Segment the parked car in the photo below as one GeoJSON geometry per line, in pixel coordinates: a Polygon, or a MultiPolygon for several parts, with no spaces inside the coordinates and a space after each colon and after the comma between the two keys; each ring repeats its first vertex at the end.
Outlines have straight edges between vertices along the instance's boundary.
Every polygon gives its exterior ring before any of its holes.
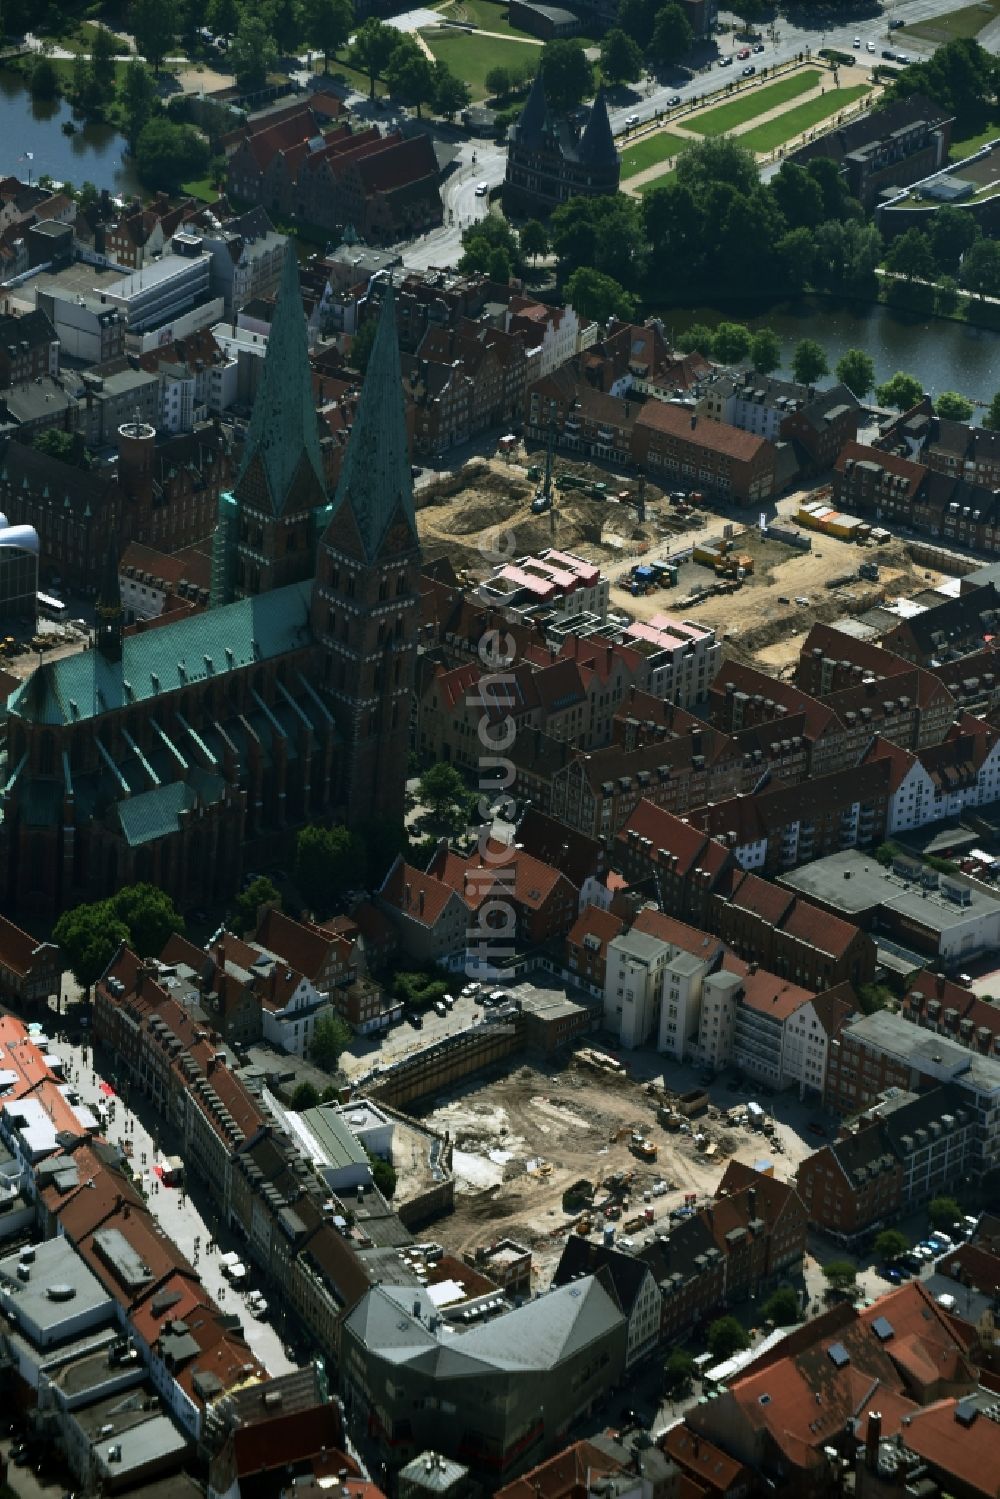
{"type": "Polygon", "coordinates": [[[724,56],[719,61],[719,67],[727,67],[732,65],[733,61],[732,56],[724,56]]]}
{"type": "Polygon", "coordinates": [[[625,124],[626,128],[632,128],[636,126],[640,123],[640,116],[636,113],[631,113],[626,117],[625,124]]]}
{"type": "Polygon", "coordinates": [[[759,42],[754,45],[753,50],[754,54],[762,54],[765,50],[765,45],[763,42],[759,42]]]}
{"type": "Polygon", "coordinates": [[[876,45],[874,41],[868,40],[866,44],[868,53],[874,54],[876,50],[876,45]]]}
{"type": "Polygon", "coordinates": [[[853,48],[857,49],[861,49],[861,40],[860,36],[855,36],[853,40],[853,48]]]}
{"type": "Polygon", "coordinates": [[[742,77],[750,77],[756,74],[756,67],[752,64],[745,67],[742,71],[742,77]]]}
{"type": "Polygon", "coordinates": [[[475,193],[475,197],[487,197],[489,190],[489,185],[487,181],[481,181],[476,184],[475,193]]]}
{"type": "Polygon", "coordinates": [[[739,60],[745,60],[750,57],[751,52],[749,47],[743,47],[738,51],[736,55],[739,60]]]}
{"type": "Polygon", "coordinates": [[[675,107],[681,105],[682,99],[680,95],[675,95],[668,98],[667,103],[668,107],[675,107]]]}

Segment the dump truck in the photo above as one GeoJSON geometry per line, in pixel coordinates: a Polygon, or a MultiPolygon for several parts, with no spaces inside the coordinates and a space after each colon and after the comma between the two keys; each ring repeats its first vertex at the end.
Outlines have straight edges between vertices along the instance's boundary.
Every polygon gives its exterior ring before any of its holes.
{"type": "Polygon", "coordinates": [[[630,1144],[630,1150],[640,1159],[647,1162],[656,1161],[658,1152],[656,1144],[644,1137],[633,1135],[630,1144]]]}
{"type": "Polygon", "coordinates": [[[680,1095],[673,1100],[673,1106],[676,1110],[687,1118],[691,1118],[708,1108],[710,1100],[708,1092],[703,1088],[697,1088],[680,1095]]]}

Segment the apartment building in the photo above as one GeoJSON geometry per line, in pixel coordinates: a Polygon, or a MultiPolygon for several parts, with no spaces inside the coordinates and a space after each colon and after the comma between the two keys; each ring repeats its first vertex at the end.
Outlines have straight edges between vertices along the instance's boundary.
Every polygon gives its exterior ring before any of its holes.
{"type": "Polygon", "coordinates": [[[605,1024],[627,1049],[643,1046],[658,1027],[665,972],[671,953],[669,945],[645,934],[633,931],[613,938],[607,945],[605,989],[605,1024]]]}
{"type": "Polygon", "coordinates": [[[941,743],[925,747],[913,753],[877,737],[864,757],[867,764],[885,761],[890,765],[889,799],[886,829],[888,834],[910,830],[959,816],[969,808],[994,804],[1000,794],[1000,732],[966,712],[941,743]]]}
{"type": "Polygon", "coordinates": [[[699,413],[775,442],[782,440],[793,442],[801,449],[804,467],[819,471],[830,465],[846,443],[855,438],[861,415],[857,399],[847,387],[839,383],[822,390],[750,371],[734,374],[719,374],[705,383],[698,405],[699,413]]]}
{"type": "Polygon", "coordinates": [[[555,608],[563,615],[590,613],[603,620],[607,615],[610,580],[601,574],[600,566],[555,548],[546,548],[536,555],[529,555],[510,563],[498,563],[491,575],[477,586],[475,593],[488,604],[498,609],[519,610],[540,606],[555,608]]]}
{"type": "Polygon", "coordinates": [[[613,1246],[589,1241],[581,1235],[570,1233],[552,1279],[553,1286],[568,1285],[584,1276],[600,1273],[605,1285],[613,1288],[614,1298],[626,1319],[626,1342],[625,1369],[630,1372],[657,1347],[661,1332],[661,1298],[659,1288],[649,1267],[638,1258],[613,1246]]]}
{"type": "Polygon", "coordinates": [[[730,891],[719,891],[710,902],[709,925],[738,955],[817,991],[845,982],[856,986],[873,981],[876,964],[876,948],[870,936],[855,925],[838,919],[751,872],[736,872],[730,891]]]}
{"type": "Polygon", "coordinates": [[[947,1193],[970,1169],[973,1145],[973,1112],[962,1092],[948,1085],[918,1095],[892,1087],[833,1141],[799,1164],[795,1182],[812,1224],[846,1242],[888,1225],[936,1195],[947,1193]]]}
{"type": "Polygon", "coordinates": [[[984,1055],[1000,1058],[1000,1011],[989,1001],[980,997],[962,985],[941,975],[926,970],[913,976],[908,980],[906,993],[901,997],[898,1013],[921,1028],[949,1038],[984,1055]]]}
{"type": "Polygon", "coordinates": [[[620,830],[615,841],[613,858],[617,868],[633,885],[652,880],[662,911],[707,930],[707,916],[713,891],[724,888],[735,860],[731,850],[686,821],[642,799],[620,830]]]}
{"type": "Polygon", "coordinates": [[[897,100],[876,116],[866,111],[855,119],[822,132],[790,154],[790,159],[800,166],[819,159],[832,161],[842,174],[849,189],[867,211],[874,209],[883,190],[890,187],[896,191],[931,175],[947,163],[954,115],[919,93],[897,100]]]}
{"type": "MultiPolygon", "coordinates": [[[[635,419],[632,456],[643,471],[667,484],[682,482],[746,504],[757,504],[770,498],[785,481],[783,460],[779,460],[779,450],[772,441],[708,417],[700,417],[685,407],[653,400],[645,403],[635,419]]],[[[786,474],[791,479],[794,466],[786,474]]]]}
{"type": "Polygon", "coordinates": [[[704,699],[721,665],[722,647],[713,629],[689,620],[679,621],[662,612],[657,612],[647,621],[634,621],[624,632],[625,645],[641,643],[652,649],[646,690],[653,695],[689,709],[704,699]]]}
{"type": "Polygon", "coordinates": [[[957,1090],[971,1118],[971,1130],[967,1168],[977,1178],[995,1168],[1000,1158],[1000,1060],[970,1050],[945,1036],[925,1030],[897,1014],[883,1011],[853,1019],[832,1046],[827,1075],[826,1104],[849,1116],[867,1108],[887,1090],[924,1091],[937,1085],[949,1085],[957,1090]]]}

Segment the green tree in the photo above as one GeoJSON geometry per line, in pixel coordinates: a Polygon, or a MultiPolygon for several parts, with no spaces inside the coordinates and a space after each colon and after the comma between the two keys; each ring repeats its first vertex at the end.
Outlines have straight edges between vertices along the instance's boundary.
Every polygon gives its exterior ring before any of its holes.
{"type": "Polygon", "coordinates": [[[683,353],[698,352],[707,357],[711,356],[714,338],[713,330],[705,324],[693,324],[678,335],[675,341],[677,349],[683,353]]]}
{"type": "Polygon", "coordinates": [[[465,795],[465,784],[460,774],[453,765],[438,761],[420,777],[418,792],[420,801],[431,808],[436,815],[442,815],[461,803],[465,795]]]}
{"type": "Polygon", "coordinates": [[[708,1350],[716,1361],[728,1359],[734,1354],[749,1347],[749,1338],[742,1324],[732,1315],[726,1315],[712,1322],[708,1330],[707,1339],[708,1350]]]}
{"type": "MultiPolygon", "coordinates": [[[[206,24],[215,35],[231,36],[235,34],[239,21],[239,0],[209,0],[206,12],[206,24]]],[[[336,0],[324,0],[324,4],[333,4],[336,0]]]]}
{"type": "Polygon", "coordinates": [[[264,88],[269,73],[275,68],[278,58],[278,47],[261,13],[243,10],[236,35],[229,50],[229,64],[233,69],[238,87],[245,92],[252,93],[264,88]]]}
{"type": "Polygon", "coordinates": [[[881,1010],[887,1008],[893,997],[892,992],[886,985],[874,983],[859,984],[856,990],[860,1007],[863,1014],[869,1015],[881,1010]]]}
{"type": "Polygon", "coordinates": [[[94,90],[99,102],[104,103],[113,96],[115,85],[115,59],[116,47],[110,31],[105,26],[98,26],[94,34],[91,52],[91,72],[94,90]]]}
{"type": "Polygon", "coordinates": [[[664,1365],[664,1394],[671,1398],[681,1396],[687,1393],[691,1385],[695,1369],[694,1357],[685,1350],[676,1347],[666,1359],[664,1365]]]}
{"type": "Polygon", "coordinates": [[[174,44],[179,25],[179,20],[176,0],[132,0],[129,12],[129,26],[134,35],[137,49],[155,71],[159,71],[170,49],[174,44]]]}
{"type": "Polygon", "coordinates": [[[780,367],[782,360],[781,344],[777,335],[771,329],[759,329],[751,337],[749,354],[754,371],[763,374],[768,374],[780,367]]]}
{"type": "Polygon", "coordinates": [[[612,277],[632,292],[640,286],[644,275],[647,244],[642,231],[642,205],[623,194],[596,197],[574,196],[554,210],[549,221],[549,231],[553,249],[558,259],[559,278],[562,283],[582,265],[612,277]]]}
{"type": "Polygon", "coordinates": [[[330,58],[335,55],[347,44],[354,26],[354,11],[350,0],[302,0],[302,22],[305,36],[309,45],[319,51],[323,55],[324,72],[328,71],[330,58]]]}
{"type": "Polygon", "coordinates": [[[934,408],[937,415],[946,419],[961,422],[968,422],[973,415],[974,403],[959,392],[953,391],[943,391],[934,402],[934,408]]]}
{"type": "Polygon", "coordinates": [[[578,107],[582,101],[593,94],[593,67],[587,58],[582,44],[577,39],[555,38],[543,44],[540,63],[546,99],[551,109],[558,114],[564,114],[578,107]]]}
{"type": "Polygon", "coordinates": [[[87,179],[81,185],[76,195],[76,200],[81,213],[86,214],[96,208],[100,200],[100,195],[94,183],[87,179]]]}
{"type": "Polygon", "coordinates": [[[800,1308],[798,1296],[794,1290],[786,1287],[775,1290],[762,1307],[763,1316],[777,1327],[793,1326],[800,1320],[800,1308]]]}
{"type": "Polygon", "coordinates": [[[801,384],[810,385],[830,372],[825,352],[820,344],[814,340],[806,338],[800,341],[795,348],[792,359],[792,368],[795,380],[801,384]]]}
{"type": "Polygon", "coordinates": [[[328,1072],[334,1072],[338,1065],[340,1057],[352,1040],[352,1033],[347,1023],[334,1013],[320,1016],[316,1023],[310,1048],[310,1057],[319,1067],[328,1072]]]}
{"type": "Polygon", "coordinates": [[[537,264],[538,257],[547,255],[549,250],[549,237],[543,224],[535,219],[527,221],[519,233],[520,249],[523,256],[531,258],[533,264],[537,264]]]}
{"type": "Polygon", "coordinates": [[[312,1082],[306,1080],[299,1083],[292,1093],[290,1103],[293,1111],[302,1112],[315,1107],[320,1103],[320,1093],[312,1082]]]}
{"type": "Polygon", "coordinates": [[[811,281],[815,269],[817,254],[813,232],[803,226],[786,233],[779,238],[775,246],[776,260],[786,285],[797,290],[801,289],[811,281]]]}
{"type": "Polygon", "coordinates": [[[432,103],[435,90],[435,78],[434,65],[411,36],[405,35],[400,38],[389,59],[384,71],[386,85],[392,98],[415,109],[419,119],[423,105],[432,103]]]}
{"type": "Polygon", "coordinates": [[[837,380],[847,387],[861,401],[875,386],[875,368],[873,360],[865,351],[858,349],[848,349],[834,367],[837,380]]]}
{"type": "Polygon", "coordinates": [[[719,363],[732,364],[746,360],[750,354],[752,339],[750,331],[745,325],[729,322],[723,322],[718,325],[713,338],[712,349],[713,356],[719,363]]]}
{"type": "Polygon", "coordinates": [[[30,92],[34,98],[43,99],[52,99],[56,97],[59,91],[59,81],[57,72],[51,58],[39,53],[32,64],[30,75],[30,92]]]}
{"type": "Polygon", "coordinates": [[[100,107],[89,61],[84,55],[78,54],[73,58],[70,91],[77,108],[91,113],[100,107]]]}
{"type": "Polygon", "coordinates": [[[954,1223],[962,1221],[962,1210],[958,1202],[953,1197],[942,1195],[932,1199],[928,1206],[928,1214],[932,1229],[948,1231],[954,1223]]]}
{"type": "Polygon", "coordinates": [[[351,340],[349,358],[351,366],[362,375],[366,372],[372,349],[377,328],[377,318],[370,317],[361,322],[351,340]]]}
{"type": "Polygon", "coordinates": [[[143,127],[138,136],[135,148],[135,166],[140,179],[150,187],[172,192],[177,190],[184,181],[202,176],[209,164],[209,148],[206,139],[191,125],[175,123],[162,116],[150,119],[143,127]]]}
{"type": "Polygon", "coordinates": [[[929,234],[932,251],[939,266],[949,273],[956,274],[963,256],[980,235],[979,227],[970,212],[949,204],[943,204],[932,212],[929,234]]]}
{"type": "Polygon", "coordinates": [[[443,60],[437,60],[433,67],[433,88],[431,102],[435,111],[449,122],[453,120],[455,115],[468,106],[471,101],[471,90],[468,84],[454,73],[443,60]]]}
{"type": "Polygon", "coordinates": [[[149,883],[141,883],[124,887],[107,902],[114,917],[125,925],[129,933],[130,945],[141,957],[154,957],[160,954],[170,937],[176,933],[183,933],[185,924],[173,901],[164,891],[149,883]]]}
{"type": "Polygon", "coordinates": [[[920,230],[913,227],[893,240],[886,255],[886,265],[889,270],[910,280],[933,280],[938,272],[929,236],[920,230]]]}
{"type": "Polygon", "coordinates": [[[283,55],[293,53],[302,34],[302,18],[299,0],[267,0],[261,13],[265,28],[276,44],[279,53],[283,55]]]}
{"type": "Polygon", "coordinates": [[[369,98],[375,98],[376,82],[387,66],[399,39],[399,33],[376,17],[369,17],[356,32],[350,51],[350,63],[369,78],[369,98]]]}
{"type": "Polygon", "coordinates": [[[311,824],[300,829],[296,837],[295,882],[304,899],[314,910],[326,915],[338,900],[363,879],[365,867],[365,849],[357,833],[342,826],[332,828],[311,824]]]}
{"type": "Polygon", "coordinates": [[[934,311],[942,316],[952,316],[957,310],[960,299],[958,282],[954,277],[948,274],[942,274],[936,282],[934,311]]]}
{"type": "Polygon", "coordinates": [[[502,285],[508,284],[513,273],[513,264],[509,253],[503,246],[496,246],[490,250],[486,270],[490,279],[502,285]]]}
{"type": "Polygon", "coordinates": [[[616,19],[618,27],[634,40],[641,50],[646,51],[652,38],[658,4],[658,0],[620,0],[616,19]]]}
{"type": "Polygon", "coordinates": [[[890,1263],[898,1259],[910,1249],[909,1241],[903,1233],[896,1229],[885,1229],[877,1235],[874,1242],[874,1250],[877,1257],[890,1263]]]}
{"type": "Polygon", "coordinates": [[[959,280],[962,287],[979,297],[1000,295],[1000,243],[994,240],[981,238],[971,245],[963,257],[960,269],[959,280]]]}
{"type": "Polygon", "coordinates": [[[994,394],[986,413],[983,418],[983,426],[992,430],[1000,430],[1000,391],[994,394]]]}
{"type": "Polygon", "coordinates": [[[495,65],[485,74],[485,83],[489,97],[493,98],[500,102],[506,101],[512,90],[513,81],[509,70],[504,65],[495,65]]]}
{"type": "Polygon", "coordinates": [[[923,396],[923,385],[913,376],[898,370],[889,380],[879,385],[875,393],[877,403],[881,406],[894,408],[902,412],[909,410],[920,402],[923,396]]]}
{"type": "Polygon", "coordinates": [[[133,59],[126,65],[119,89],[119,98],[126,136],[133,148],[139,135],[151,116],[157,95],[154,77],[145,63],[138,59],[133,59]]]}
{"type": "Polygon", "coordinates": [[[387,1200],[391,1200],[394,1196],[397,1184],[397,1172],[390,1162],[368,1152],[374,1186],[379,1193],[387,1200]]]}
{"type": "Polygon", "coordinates": [[[235,898],[232,919],[234,931],[240,936],[256,928],[260,906],[276,903],[280,907],[280,893],[272,881],[266,876],[258,876],[235,898]]]}
{"type": "Polygon", "coordinates": [[[841,1259],[828,1262],[822,1268],[824,1276],[832,1288],[844,1291],[856,1283],[857,1267],[849,1259],[841,1259]]]}
{"type": "Polygon", "coordinates": [[[952,41],[939,48],[926,60],[906,67],[885,93],[887,99],[910,97],[913,93],[927,96],[955,117],[955,132],[959,137],[971,134],[988,123],[996,101],[998,73],[997,60],[974,40],[962,38],[952,41]]]}
{"type": "Polygon", "coordinates": [[[83,469],[90,468],[90,457],[86,447],[85,436],[80,431],[68,432],[53,428],[33,432],[30,445],[37,450],[64,463],[83,469]]]}
{"type": "Polygon", "coordinates": [[[759,186],[758,170],[755,156],[735,138],[723,135],[705,138],[688,149],[678,160],[675,173],[678,184],[702,194],[713,184],[726,184],[742,197],[749,197],[759,186]]]}
{"type": "Polygon", "coordinates": [[[129,941],[129,932],[124,922],[111,911],[108,902],[97,902],[77,906],[63,913],[55,924],[52,934],[78,984],[87,991],[100,976],[111,961],[121,944],[129,941]]]}
{"type": "Polygon", "coordinates": [[[785,161],[773,179],[771,185],[775,198],[789,228],[814,228],[824,219],[824,200],[822,188],[808,170],[790,161],[785,161]]]}
{"type": "Polygon", "coordinates": [[[600,56],[601,71],[604,81],[611,86],[638,81],[642,74],[642,53],[636,42],[619,27],[614,27],[606,33],[601,43],[600,56]]]}
{"type": "Polygon", "coordinates": [[[566,281],[565,292],[567,301],[579,315],[603,324],[613,317],[628,321],[636,315],[636,302],[634,297],[612,277],[588,267],[579,267],[566,281]]]}
{"type": "Polygon", "coordinates": [[[734,7],[742,20],[744,32],[749,32],[763,18],[767,11],[765,0],[738,0],[734,7]]]}
{"type": "Polygon", "coordinates": [[[682,62],[690,52],[693,42],[693,31],[684,11],[675,3],[665,4],[656,14],[648,49],[651,60],[662,69],[672,67],[682,62]]]}

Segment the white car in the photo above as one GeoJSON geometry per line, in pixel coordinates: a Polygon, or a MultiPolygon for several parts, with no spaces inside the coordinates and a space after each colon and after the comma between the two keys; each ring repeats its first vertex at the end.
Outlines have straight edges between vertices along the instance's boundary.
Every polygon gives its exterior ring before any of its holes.
{"type": "Polygon", "coordinates": [[[856,49],[860,49],[862,44],[860,36],[855,36],[853,40],[853,47],[856,49]]]}
{"type": "Polygon", "coordinates": [[[876,50],[876,45],[874,41],[868,40],[866,44],[868,53],[874,54],[876,50]]]}
{"type": "Polygon", "coordinates": [[[475,193],[475,197],[484,197],[488,195],[489,189],[489,184],[485,181],[481,181],[476,184],[475,193]]]}
{"type": "Polygon", "coordinates": [[[640,116],[636,113],[632,113],[626,117],[625,124],[626,128],[631,128],[638,125],[640,122],[640,116]]]}

